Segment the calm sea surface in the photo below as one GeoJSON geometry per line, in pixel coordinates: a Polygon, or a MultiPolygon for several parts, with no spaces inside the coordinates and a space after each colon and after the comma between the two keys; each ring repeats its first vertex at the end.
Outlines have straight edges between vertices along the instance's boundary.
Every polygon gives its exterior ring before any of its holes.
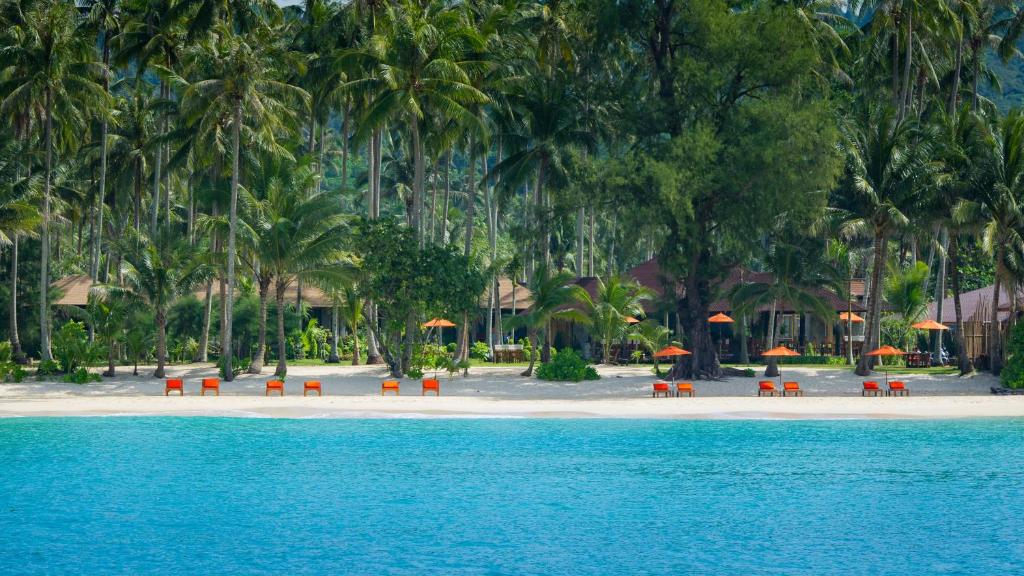
{"type": "Polygon", "coordinates": [[[0,419],[0,574],[727,574],[748,575],[907,574],[1024,574],[1024,421],[819,421],[423,420],[304,420],[121,417],[0,419]]]}

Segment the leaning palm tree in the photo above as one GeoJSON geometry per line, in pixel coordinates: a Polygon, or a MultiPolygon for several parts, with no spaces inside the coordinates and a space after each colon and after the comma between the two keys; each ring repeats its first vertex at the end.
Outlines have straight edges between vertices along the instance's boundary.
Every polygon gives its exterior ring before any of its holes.
{"type": "Polygon", "coordinates": [[[40,110],[42,114],[43,144],[45,164],[40,233],[40,352],[42,360],[52,360],[50,340],[50,312],[48,303],[51,205],[54,174],[55,141],[76,142],[78,134],[85,133],[90,118],[95,115],[104,116],[110,100],[101,83],[105,68],[97,61],[92,39],[78,27],[78,15],[74,4],[58,0],[43,0],[31,5],[20,25],[9,32],[16,40],[0,48],[0,62],[4,62],[4,72],[0,77],[0,94],[6,95],[0,105],[0,114],[7,115],[19,111],[40,110]],[[54,119],[56,115],[58,134],[54,135],[54,119]]]}
{"type": "Polygon", "coordinates": [[[569,319],[587,325],[591,319],[579,308],[591,305],[589,294],[580,286],[572,283],[574,276],[567,272],[559,272],[549,276],[546,268],[542,266],[535,275],[530,285],[533,303],[526,311],[509,319],[506,325],[513,329],[520,327],[526,327],[531,347],[529,366],[521,375],[528,377],[532,375],[538,350],[538,333],[544,332],[546,356],[541,361],[548,362],[550,353],[551,321],[555,319],[569,319]]]}
{"type": "Polygon", "coordinates": [[[157,332],[157,366],[153,376],[159,378],[164,377],[167,358],[166,332],[167,314],[170,306],[177,298],[190,293],[204,281],[211,271],[207,257],[197,253],[187,240],[172,230],[162,228],[154,238],[129,228],[120,240],[123,245],[120,251],[124,258],[124,275],[127,287],[154,312],[157,332]]]}
{"type": "MultiPolygon", "coordinates": [[[[186,120],[194,125],[200,138],[217,140],[225,123],[230,126],[231,177],[228,217],[229,223],[226,259],[225,333],[223,339],[226,347],[230,350],[236,262],[237,258],[238,196],[240,174],[240,155],[243,133],[247,142],[287,156],[287,151],[276,144],[279,133],[294,127],[299,112],[308,108],[309,96],[304,90],[281,80],[287,75],[287,67],[296,63],[275,29],[257,27],[241,35],[223,22],[215,28],[210,41],[190,54],[198,73],[205,79],[189,84],[177,77],[178,82],[187,85],[183,94],[181,111],[186,120]]],[[[224,377],[229,380],[233,378],[231,354],[224,354],[224,377]]],[[[174,75],[168,69],[165,74],[174,75]]]]}

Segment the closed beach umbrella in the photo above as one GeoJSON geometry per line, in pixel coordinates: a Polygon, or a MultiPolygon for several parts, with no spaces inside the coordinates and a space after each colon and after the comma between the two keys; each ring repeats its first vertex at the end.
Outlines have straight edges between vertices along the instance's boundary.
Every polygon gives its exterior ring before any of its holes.
{"type": "MultiPolygon", "coordinates": [[[[762,356],[775,357],[800,356],[799,353],[784,346],[778,346],[763,353],[762,356]]],[[[782,380],[781,367],[779,370],[779,376],[780,388],[782,385],[782,380]]]]}
{"type": "MultiPolygon", "coordinates": [[[[890,345],[886,345],[867,353],[867,356],[879,357],[890,356],[904,356],[906,353],[890,345]]],[[[888,376],[887,365],[885,368],[885,380],[887,386],[888,384],[888,376]]]]}
{"type": "MultiPolygon", "coordinates": [[[[662,358],[682,356],[691,354],[691,352],[673,345],[670,345],[660,350],[654,354],[657,357],[662,358]]],[[[671,379],[674,387],[674,374],[670,369],[671,379]]]]}

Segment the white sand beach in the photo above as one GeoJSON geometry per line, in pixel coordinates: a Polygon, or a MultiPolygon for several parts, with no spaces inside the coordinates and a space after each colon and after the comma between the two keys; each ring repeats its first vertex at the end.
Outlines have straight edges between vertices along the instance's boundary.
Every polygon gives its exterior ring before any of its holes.
{"type": "Polygon", "coordinates": [[[264,382],[271,377],[271,369],[260,375],[242,375],[233,382],[221,384],[221,396],[199,396],[199,378],[217,375],[213,364],[170,367],[169,376],[185,379],[185,397],[163,396],[163,380],[150,377],[151,367],[141,368],[138,378],[122,368],[119,375],[99,383],[80,385],[29,380],[19,384],[0,384],[0,417],[71,415],[202,415],[211,416],[325,418],[354,417],[579,417],[622,418],[906,418],[1024,417],[1024,397],[991,396],[989,388],[998,382],[987,373],[964,379],[951,375],[900,375],[912,392],[909,398],[861,398],[861,378],[846,369],[785,368],[785,380],[798,380],[807,395],[801,398],[755,397],[756,382],[764,377],[733,377],[718,381],[695,381],[696,398],[650,398],[652,377],[648,367],[600,367],[601,380],[576,383],[546,382],[519,376],[520,367],[473,367],[468,377],[440,375],[442,396],[420,396],[419,380],[402,380],[402,395],[381,397],[378,388],[387,374],[381,367],[303,366],[289,368],[285,397],[264,397],[264,382]],[[324,397],[302,397],[302,380],[318,379],[323,383],[324,397]]]}

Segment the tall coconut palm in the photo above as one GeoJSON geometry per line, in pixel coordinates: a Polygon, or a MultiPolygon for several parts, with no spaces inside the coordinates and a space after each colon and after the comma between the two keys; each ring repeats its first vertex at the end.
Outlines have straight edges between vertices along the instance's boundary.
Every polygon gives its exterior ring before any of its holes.
{"type": "MultiPolygon", "coordinates": [[[[835,207],[847,216],[847,227],[861,230],[872,238],[873,253],[864,353],[876,347],[880,319],[882,291],[890,237],[909,222],[908,215],[923,198],[921,192],[928,187],[936,166],[930,162],[932,142],[908,120],[898,120],[894,108],[869,105],[858,111],[853,119],[842,126],[844,134],[842,144],[847,166],[835,207]]],[[[873,358],[862,353],[855,372],[860,375],[869,375],[873,358]]]]}
{"type": "Polygon", "coordinates": [[[104,67],[97,61],[92,39],[78,27],[78,15],[74,5],[60,0],[42,0],[33,4],[25,14],[23,24],[12,32],[17,41],[0,48],[0,61],[7,63],[0,90],[4,97],[0,107],[0,113],[9,114],[18,110],[41,109],[43,117],[43,139],[45,165],[42,201],[40,275],[40,355],[43,360],[52,360],[50,341],[50,313],[47,295],[49,285],[51,203],[54,180],[55,140],[76,141],[64,136],[84,133],[89,120],[96,116],[105,116],[109,98],[101,83],[104,73],[104,67]],[[59,137],[54,136],[54,116],[57,116],[59,137]]]}
{"type": "Polygon", "coordinates": [[[120,240],[123,245],[119,251],[124,256],[126,286],[154,312],[156,325],[157,365],[153,377],[164,378],[167,358],[166,325],[169,307],[179,297],[193,292],[211,273],[210,258],[196,252],[186,239],[172,229],[162,229],[154,238],[129,228],[120,240]]]}
{"type": "Polygon", "coordinates": [[[13,360],[23,364],[26,359],[20,343],[18,320],[18,273],[19,237],[33,235],[41,222],[36,205],[40,178],[23,175],[19,158],[24,142],[11,138],[4,145],[0,145],[0,250],[10,249],[10,281],[9,338],[11,344],[13,360]]]}
{"type": "Polygon", "coordinates": [[[230,126],[231,183],[228,215],[229,225],[226,259],[226,282],[224,339],[226,350],[223,361],[225,379],[232,379],[231,331],[237,254],[238,198],[241,144],[244,130],[247,141],[282,154],[276,142],[281,131],[293,128],[299,111],[308,109],[309,96],[304,90],[281,80],[287,73],[286,67],[295,63],[276,30],[260,26],[245,34],[238,34],[225,23],[215,27],[213,41],[191,55],[203,80],[187,85],[182,98],[182,115],[195,125],[199,138],[216,139],[220,134],[222,123],[230,126]]]}

